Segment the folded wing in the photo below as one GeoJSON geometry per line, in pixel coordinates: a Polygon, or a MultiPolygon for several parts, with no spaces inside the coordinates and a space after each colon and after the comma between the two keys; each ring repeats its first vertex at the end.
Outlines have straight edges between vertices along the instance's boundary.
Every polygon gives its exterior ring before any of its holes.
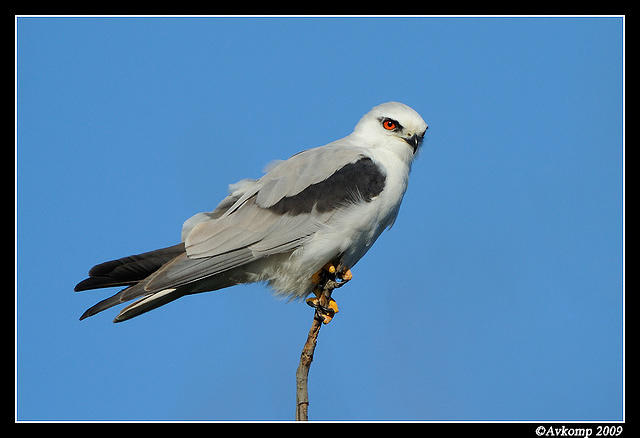
{"type": "Polygon", "coordinates": [[[80,283],[77,290],[118,285],[130,286],[95,306],[82,316],[89,316],[114,305],[136,298],[143,297],[129,306],[117,317],[116,321],[127,319],[164,304],[186,294],[203,279],[219,288],[236,284],[224,278],[225,273],[270,255],[295,250],[323,227],[329,226],[330,220],[337,210],[356,202],[368,202],[384,190],[385,176],[381,168],[358,148],[334,147],[330,146],[308,150],[279,163],[259,180],[245,180],[229,187],[231,192],[212,212],[197,214],[185,222],[182,233],[183,243],[157,252],[144,253],[149,257],[133,256],[102,264],[91,270],[96,273],[102,272],[100,266],[109,266],[130,272],[128,278],[114,276],[113,281],[96,282],[90,278],[80,283]]]}

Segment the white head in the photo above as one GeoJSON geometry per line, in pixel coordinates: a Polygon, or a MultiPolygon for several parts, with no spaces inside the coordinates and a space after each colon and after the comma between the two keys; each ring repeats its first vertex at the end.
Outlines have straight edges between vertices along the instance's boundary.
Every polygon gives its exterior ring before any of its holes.
{"type": "Polygon", "coordinates": [[[428,126],[419,114],[409,106],[398,102],[387,102],[374,107],[366,114],[359,121],[354,129],[354,134],[364,137],[370,142],[375,145],[401,142],[402,146],[410,149],[414,155],[417,151],[423,139],[428,126]]]}

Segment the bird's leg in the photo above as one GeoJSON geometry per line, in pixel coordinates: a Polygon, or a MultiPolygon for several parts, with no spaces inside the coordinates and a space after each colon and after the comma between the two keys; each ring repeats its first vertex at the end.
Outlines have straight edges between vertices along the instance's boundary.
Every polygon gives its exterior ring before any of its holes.
{"type": "Polygon", "coordinates": [[[324,266],[312,276],[311,280],[314,286],[313,292],[315,296],[306,300],[307,304],[316,309],[316,313],[320,318],[324,324],[329,323],[338,311],[338,306],[335,300],[331,298],[331,293],[333,289],[341,287],[353,278],[351,270],[347,267],[336,261],[331,261],[324,266]]]}
{"type": "Polygon", "coordinates": [[[334,275],[336,272],[336,266],[331,262],[329,262],[322,267],[322,268],[312,275],[311,280],[314,285],[317,285],[334,275]]]}
{"type": "Polygon", "coordinates": [[[325,289],[323,288],[316,287],[313,291],[316,297],[308,298],[305,302],[310,306],[316,308],[316,313],[319,318],[324,324],[328,324],[339,310],[336,301],[325,293],[325,289]],[[326,306],[320,303],[323,301],[327,302],[328,299],[328,302],[326,306]],[[325,300],[322,300],[324,294],[325,296],[325,300]]]}
{"type": "Polygon", "coordinates": [[[324,324],[328,324],[339,310],[336,301],[330,297],[332,289],[342,284],[336,282],[337,270],[333,262],[329,262],[313,275],[311,280],[314,285],[313,292],[316,296],[306,300],[307,304],[316,309],[316,313],[321,319],[324,324]],[[326,284],[331,281],[335,286],[327,289],[326,284]]]}

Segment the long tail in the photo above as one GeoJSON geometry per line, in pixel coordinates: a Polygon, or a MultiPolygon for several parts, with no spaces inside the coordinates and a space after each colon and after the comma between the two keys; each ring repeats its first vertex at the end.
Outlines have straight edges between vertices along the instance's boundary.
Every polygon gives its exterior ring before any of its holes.
{"type": "Polygon", "coordinates": [[[121,258],[96,265],[89,272],[89,277],[76,285],[74,291],[80,291],[117,286],[128,286],[115,294],[99,302],[85,311],[81,316],[81,320],[122,303],[138,298],[138,300],[124,308],[115,318],[113,322],[121,322],[152,310],[188,294],[216,290],[244,282],[242,265],[222,272],[178,284],[167,281],[156,287],[152,281],[179,266],[198,266],[202,263],[206,272],[206,261],[213,263],[217,261],[215,257],[191,261],[186,256],[184,242],[176,245],[136,255],[121,258]]]}
{"type": "MultiPolygon", "coordinates": [[[[198,287],[198,281],[184,286],[173,288],[168,288],[149,294],[145,295],[140,299],[124,308],[115,318],[112,322],[119,322],[127,320],[140,315],[177,299],[185,295],[202,292],[198,287]]],[[[206,291],[212,291],[222,289],[237,284],[228,273],[221,275],[213,276],[206,279],[206,291]]],[[[143,283],[138,283],[141,287],[143,283]]]]}
{"type": "Polygon", "coordinates": [[[89,277],[76,285],[74,289],[76,292],[93,289],[118,286],[129,286],[134,285],[148,276],[157,270],[164,264],[179,255],[185,252],[184,242],[179,244],[156,250],[126,257],[102,263],[95,266],[89,271],[89,277]]]}
{"type": "MultiPolygon", "coordinates": [[[[94,266],[89,272],[89,277],[78,283],[74,288],[75,292],[117,286],[129,286],[114,295],[99,302],[84,312],[80,318],[81,320],[114,306],[149,293],[142,287],[143,280],[155,272],[168,262],[185,252],[184,242],[173,246],[105,262],[94,266]]],[[[158,300],[158,304],[152,307],[148,306],[139,306],[138,310],[154,308],[178,298],[183,295],[174,296],[171,300],[169,293],[164,293],[164,300],[158,300]]],[[[135,315],[131,311],[131,316],[127,319],[143,312],[137,311],[135,315]]]]}

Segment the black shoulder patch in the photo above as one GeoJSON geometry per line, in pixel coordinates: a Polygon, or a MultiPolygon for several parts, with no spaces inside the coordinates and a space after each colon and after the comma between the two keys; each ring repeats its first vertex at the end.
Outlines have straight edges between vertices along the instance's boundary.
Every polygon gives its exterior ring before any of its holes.
{"type": "Polygon", "coordinates": [[[296,215],[304,213],[310,213],[315,206],[318,212],[326,212],[342,206],[356,199],[361,199],[368,202],[381,193],[385,186],[386,177],[382,170],[369,158],[365,157],[353,163],[348,164],[337,171],[324,181],[311,185],[296,195],[284,198],[268,209],[280,214],[296,215]]]}

